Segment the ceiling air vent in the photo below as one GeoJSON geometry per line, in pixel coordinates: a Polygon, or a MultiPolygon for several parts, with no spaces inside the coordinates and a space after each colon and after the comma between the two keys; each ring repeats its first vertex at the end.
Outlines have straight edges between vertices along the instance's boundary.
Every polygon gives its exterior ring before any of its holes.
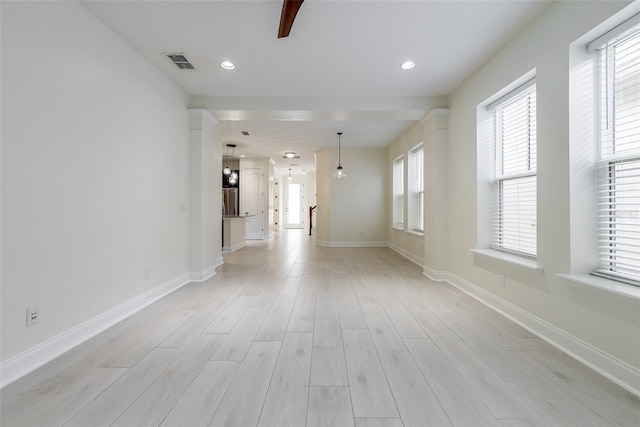
{"type": "Polygon", "coordinates": [[[186,69],[191,70],[195,69],[194,67],[187,59],[183,54],[165,54],[165,56],[169,59],[180,69],[186,69]]]}

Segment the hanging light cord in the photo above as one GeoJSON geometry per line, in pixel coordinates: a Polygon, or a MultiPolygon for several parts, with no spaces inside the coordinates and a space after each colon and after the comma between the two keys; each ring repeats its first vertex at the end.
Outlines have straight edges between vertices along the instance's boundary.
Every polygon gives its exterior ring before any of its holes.
{"type": "Polygon", "coordinates": [[[342,132],[338,132],[339,140],[339,168],[341,165],[341,138],[342,132]]]}

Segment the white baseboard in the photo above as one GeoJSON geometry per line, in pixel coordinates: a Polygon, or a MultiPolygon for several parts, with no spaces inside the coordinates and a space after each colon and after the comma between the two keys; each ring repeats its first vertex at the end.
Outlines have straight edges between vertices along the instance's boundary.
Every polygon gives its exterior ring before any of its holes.
{"type": "Polygon", "coordinates": [[[145,293],[58,335],[0,364],[0,389],[24,376],[112,326],[190,282],[189,275],[185,273],[145,293]]]}
{"type": "MultiPolygon", "coordinates": [[[[578,361],[582,363],[640,398],[640,370],[602,351],[572,335],[508,302],[501,299],[472,283],[452,273],[445,271],[438,271],[423,265],[423,274],[434,281],[445,281],[470,295],[494,310],[500,313],[578,361]]],[[[389,248],[415,263],[421,265],[405,252],[389,244],[389,248]]]]}
{"type": "Polygon", "coordinates": [[[242,248],[246,246],[246,241],[242,241],[242,242],[235,244],[237,245],[227,246],[223,246],[222,250],[224,251],[222,252],[233,252],[242,248]]]}
{"type": "Polygon", "coordinates": [[[470,282],[451,273],[447,273],[446,281],[490,307],[559,349],[630,392],[640,397],[640,371],[634,367],[627,364],[602,351],[512,304],[497,297],[470,282]]]}
{"type": "Polygon", "coordinates": [[[423,266],[423,274],[430,279],[434,281],[439,282],[447,281],[448,273],[445,271],[441,271],[435,270],[430,267],[426,266],[423,266]]]}
{"type": "Polygon", "coordinates": [[[388,244],[387,242],[387,247],[391,249],[395,252],[412,262],[417,265],[422,267],[423,265],[423,260],[410,253],[406,250],[394,244],[389,242],[388,244]]]}
{"type": "Polygon", "coordinates": [[[215,260],[213,265],[207,268],[200,272],[190,272],[189,277],[191,282],[205,282],[216,274],[216,268],[224,263],[222,255],[215,260]]]}

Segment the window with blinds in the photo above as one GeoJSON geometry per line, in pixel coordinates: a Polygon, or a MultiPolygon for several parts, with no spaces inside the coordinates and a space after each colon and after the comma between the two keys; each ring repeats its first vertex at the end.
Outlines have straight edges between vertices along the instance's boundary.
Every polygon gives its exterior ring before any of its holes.
{"type": "Polygon", "coordinates": [[[597,231],[599,268],[593,273],[640,286],[640,26],[637,25],[613,36],[591,48],[597,52],[600,126],[597,171],[597,231]]]}
{"type": "Polygon", "coordinates": [[[409,159],[410,163],[409,176],[411,197],[410,212],[410,223],[411,230],[420,233],[424,232],[424,148],[422,143],[409,151],[409,159]]]}
{"type": "Polygon", "coordinates": [[[537,165],[536,120],[536,91],[535,80],[532,80],[488,106],[493,115],[495,151],[495,176],[492,248],[535,258],[537,251],[537,180],[536,169],[537,165]]]}
{"type": "Polygon", "coordinates": [[[394,160],[393,167],[393,228],[404,229],[404,159],[402,156],[394,160]]]}

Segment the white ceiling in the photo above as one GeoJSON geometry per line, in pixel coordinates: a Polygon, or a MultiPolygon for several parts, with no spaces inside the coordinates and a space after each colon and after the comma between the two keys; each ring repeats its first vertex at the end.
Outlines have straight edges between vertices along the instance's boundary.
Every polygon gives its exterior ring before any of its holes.
{"type": "Polygon", "coordinates": [[[300,9],[288,38],[278,39],[277,34],[282,4],[281,0],[242,1],[166,1],[84,1],[84,5],[192,97],[192,107],[208,108],[222,121],[223,143],[237,143],[236,154],[269,157],[276,161],[278,169],[285,172],[292,162],[282,159],[284,151],[294,151],[302,155],[293,171],[315,170],[313,152],[319,149],[337,147],[337,131],[343,131],[343,148],[387,147],[430,108],[446,106],[446,96],[545,8],[550,2],[538,0],[438,0],[334,1],[306,0],[300,9]],[[196,70],[178,70],[162,53],[183,52],[196,70]],[[399,64],[408,59],[415,61],[416,67],[408,71],[401,70],[399,64]],[[236,70],[224,70],[218,65],[223,59],[236,63],[236,70]],[[241,134],[244,129],[250,133],[248,137],[241,134]]]}

